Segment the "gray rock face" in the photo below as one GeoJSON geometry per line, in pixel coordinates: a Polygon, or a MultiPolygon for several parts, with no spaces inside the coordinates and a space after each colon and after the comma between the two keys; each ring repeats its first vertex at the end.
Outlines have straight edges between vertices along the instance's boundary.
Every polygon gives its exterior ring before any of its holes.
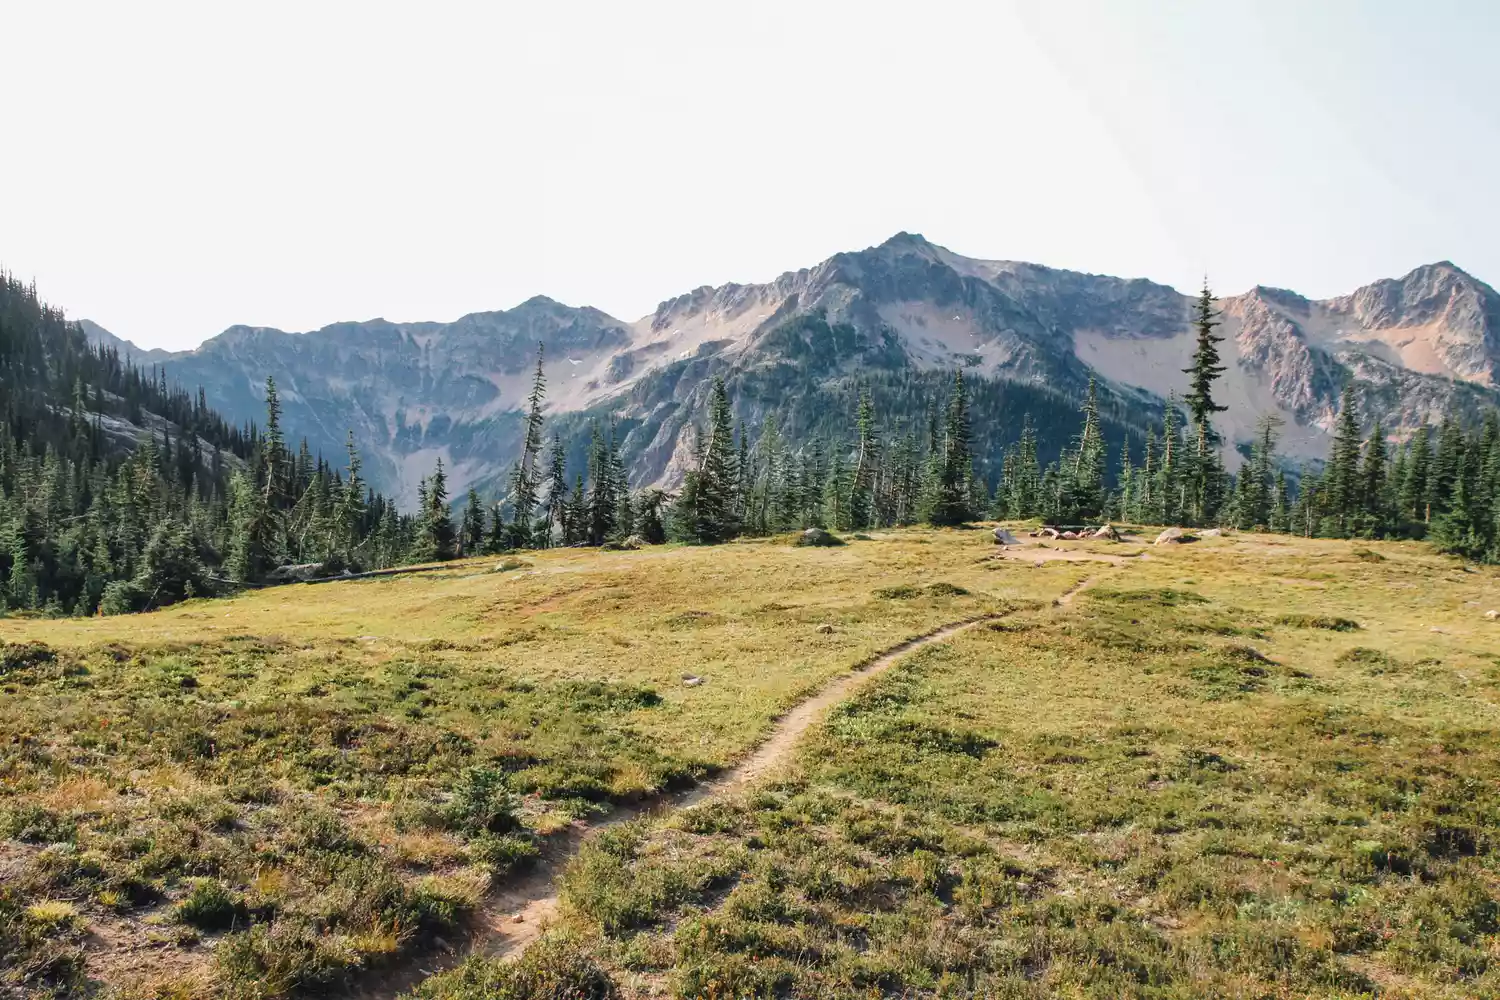
{"type": "MultiPolygon", "coordinates": [[[[964,369],[973,375],[1026,384],[1035,392],[1079,393],[1094,370],[1118,400],[1142,413],[1185,384],[1180,371],[1191,348],[1189,297],[1158,283],[1065,271],[1028,263],[971,259],[904,232],[876,247],[845,253],[762,284],[703,287],[664,302],[650,315],[633,323],[538,296],[510,310],[472,314],[448,323],[343,322],[304,334],[235,326],[189,353],[141,352],[90,323],[90,335],[148,363],[162,363],[170,378],[205,387],[210,403],[233,420],[263,420],[263,383],[269,374],[279,382],[289,436],[336,460],[352,428],[375,487],[408,498],[441,456],[456,495],[471,485],[493,492],[516,455],[521,414],[538,343],[545,347],[549,428],[563,432],[578,460],[591,415],[616,417],[634,483],[674,482],[692,449],[691,416],[703,401],[705,380],[717,371],[751,391],[735,394],[736,416],[754,426],[772,404],[822,393],[817,404],[846,405],[841,387],[867,373],[964,369]]],[[[1248,440],[1260,415],[1274,411],[1286,421],[1282,450],[1295,457],[1323,457],[1344,381],[1354,379],[1363,415],[1398,433],[1450,407],[1465,409],[1500,400],[1500,295],[1445,261],[1325,302],[1262,286],[1220,301],[1227,366],[1219,428],[1231,442],[1248,440]]]]}

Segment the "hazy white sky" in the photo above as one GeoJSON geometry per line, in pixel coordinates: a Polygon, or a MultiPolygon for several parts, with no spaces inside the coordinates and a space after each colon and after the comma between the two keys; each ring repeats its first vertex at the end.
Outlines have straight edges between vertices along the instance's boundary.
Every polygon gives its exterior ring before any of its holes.
{"type": "Polygon", "coordinates": [[[1499,8],[1493,2],[1170,2],[963,3],[328,3],[83,3],[0,0],[0,85],[9,119],[0,160],[0,266],[38,282],[44,297],[145,346],[188,347],[236,322],[303,330],[344,319],[448,320],[470,311],[509,307],[538,292],[630,320],[697,285],[755,281],[911,230],[962,253],[1161,280],[1189,289],[1206,270],[1226,294],[1263,282],[1328,296],[1442,257],[1500,282],[1499,8]]]}

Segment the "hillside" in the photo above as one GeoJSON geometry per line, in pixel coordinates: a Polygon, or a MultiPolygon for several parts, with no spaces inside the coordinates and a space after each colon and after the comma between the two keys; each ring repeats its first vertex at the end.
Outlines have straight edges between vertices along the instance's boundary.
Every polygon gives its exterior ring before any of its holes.
{"type": "Polygon", "coordinates": [[[367,490],[352,450],[341,469],[287,449],[269,400],[263,437],[253,424],[235,425],[209,406],[205,393],[170,384],[160,367],[141,368],[112,345],[92,344],[85,329],[39,299],[36,290],[0,272],[0,394],[5,418],[0,455],[0,611],[88,615],[142,610],[244,584],[257,585],[283,564],[337,562],[337,566],[387,566],[410,555],[412,524],[379,494],[367,490]]]}
{"type": "MultiPolygon", "coordinates": [[[[342,322],[304,335],[236,326],[191,351],[162,359],[170,375],[189,385],[203,384],[226,413],[243,420],[258,415],[266,375],[283,387],[288,425],[324,454],[337,454],[348,428],[365,444],[373,482],[409,497],[440,455],[453,471],[455,487],[493,487],[516,456],[521,404],[536,343],[546,345],[549,410],[581,456],[590,415],[612,415],[625,422],[622,452],[637,485],[672,478],[683,457],[686,414],[702,401],[704,377],[717,371],[729,376],[738,417],[754,428],[772,407],[793,407],[790,430],[799,440],[815,428],[847,436],[855,380],[925,387],[893,394],[881,420],[920,426],[931,399],[922,374],[965,365],[976,382],[994,380],[1005,418],[981,444],[981,471],[992,475],[1000,449],[1016,440],[1021,412],[1031,411],[1039,423],[1043,458],[1056,454],[1074,428],[1070,412],[1091,371],[1103,376],[1118,414],[1112,437],[1144,424],[1170,392],[1179,390],[1192,339],[1187,327],[1188,296],[1156,283],[964,257],[917,236],[901,233],[879,246],[835,256],[764,284],[703,287],[662,303],[654,313],[631,323],[538,296],[508,311],[471,314],[451,323],[342,322]]],[[[1496,400],[1496,365],[1500,360],[1500,298],[1493,289],[1446,262],[1324,302],[1265,287],[1219,300],[1227,334],[1224,429],[1233,444],[1244,445],[1260,414],[1277,413],[1287,422],[1282,449],[1294,458],[1322,458],[1344,381],[1356,381],[1363,415],[1400,434],[1449,410],[1468,414],[1496,400]]]]}
{"type": "Polygon", "coordinates": [[[129,994],[283,1000],[343,994],[390,1000],[414,986],[425,1000],[547,995],[610,998],[881,995],[919,997],[1372,996],[1394,981],[1413,1000],[1497,995],[1499,927],[1492,886],[1500,818],[1496,623],[1484,617],[1500,582],[1494,567],[1466,568],[1415,543],[1351,542],[1240,534],[1177,547],[1101,542],[994,547],[986,532],[888,530],[835,549],[793,548],[783,539],[626,552],[567,549],[530,553],[496,573],[493,559],[464,561],[422,576],[267,589],[131,617],[0,621],[0,993],[30,998],[89,995],[87,979],[129,994]]]}

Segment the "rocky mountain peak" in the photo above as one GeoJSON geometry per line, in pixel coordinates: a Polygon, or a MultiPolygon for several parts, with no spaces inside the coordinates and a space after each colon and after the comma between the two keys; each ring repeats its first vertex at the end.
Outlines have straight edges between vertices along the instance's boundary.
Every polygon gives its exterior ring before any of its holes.
{"type": "MultiPolygon", "coordinates": [[[[495,483],[514,458],[515,435],[539,341],[545,346],[549,418],[566,438],[602,415],[619,420],[634,478],[641,483],[668,478],[684,448],[706,377],[718,371],[737,383],[737,417],[754,427],[772,406],[792,407],[811,422],[857,378],[936,377],[960,367],[980,381],[1017,384],[1058,396],[1057,413],[1069,413],[1092,373],[1103,378],[1122,411],[1152,412],[1171,391],[1180,391],[1193,340],[1189,322],[1192,297],[1158,282],[1090,274],[1022,262],[967,257],[911,232],[899,232],[877,245],[839,254],[759,284],[704,285],[663,301],[653,313],[632,323],[539,294],[507,310],[475,312],[448,323],[345,322],[297,336],[257,327],[234,327],[194,352],[171,356],[168,376],[205,387],[212,401],[234,419],[260,419],[265,375],[287,386],[286,425],[326,454],[338,454],[346,428],[354,428],[376,486],[408,497],[439,456],[452,471],[454,490],[495,483]]],[[[1500,315],[1494,290],[1445,260],[1331,300],[1313,301],[1291,290],[1264,286],[1221,300],[1226,366],[1221,433],[1232,443],[1248,439],[1261,415],[1274,412],[1285,421],[1288,454],[1320,458],[1343,383],[1363,385],[1362,410],[1396,432],[1451,405],[1460,411],[1500,397],[1492,388],[1500,358],[1500,315]]]]}

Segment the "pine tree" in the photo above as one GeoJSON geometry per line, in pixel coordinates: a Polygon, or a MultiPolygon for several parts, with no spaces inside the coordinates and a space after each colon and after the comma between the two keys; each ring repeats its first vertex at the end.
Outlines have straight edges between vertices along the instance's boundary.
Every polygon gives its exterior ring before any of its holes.
{"type": "Polygon", "coordinates": [[[366,514],[365,485],[361,476],[362,464],[351,428],[347,433],[346,447],[347,455],[346,474],[342,490],[336,504],[335,521],[336,552],[348,567],[354,560],[354,553],[362,539],[366,514]]]}
{"type": "Polygon", "coordinates": [[[1429,523],[1431,514],[1429,500],[1429,475],[1431,466],[1430,430],[1425,421],[1413,434],[1408,446],[1409,452],[1405,475],[1399,485],[1399,502],[1402,516],[1414,522],[1429,523]]]}
{"type": "Polygon", "coordinates": [[[413,557],[422,562],[442,561],[455,558],[456,534],[452,523],[445,475],[442,462],[439,457],[434,473],[426,482],[425,502],[413,557]]]}
{"type": "Polygon", "coordinates": [[[1038,516],[1041,508],[1041,470],[1038,459],[1037,442],[1030,415],[1024,417],[1021,437],[1018,445],[1012,487],[1007,506],[1009,517],[1023,519],[1038,516]]]}
{"type": "Polygon", "coordinates": [[[867,387],[860,392],[856,421],[858,440],[857,450],[849,497],[847,521],[852,529],[863,530],[872,527],[875,513],[874,489],[878,459],[874,425],[874,410],[867,387]]]}
{"type": "Polygon", "coordinates": [[[1327,514],[1335,523],[1337,532],[1342,535],[1348,534],[1361,506],[1361,482],[1359,476],[1359,460],[1361,447],[1356,400],[1352,384],[1347,384],[1342,392],[1340,411],[1336,423],[1331,456],[1324,479],[1328,506],[1327,514]]]}
{"type": "Polygon", "coordinates": [[[728,540],[738,534],[739,526],[735,518],[734,487],[737,477],[733,444],[730,407],[723,379],[716,375],[711,384],[709,406],[709,425],[701,459],[697,467],[692,500],[694,511],[692,534],[694,541],[711,544],[728,540]]]}
{"type": "Polygon", "coordinates": [[[589,489],[587,497],[585,532],[587,542],[592,545],[601,545],[615,534],[618,503],[614,466],[609,447],[596,420],[591,427],[591,440],[589,454],[589,489]]]}
{"type": "Polygon", "coordinates": [[[1106,454],[1099,418],[1096,379],[1091,374],[1082,411],[1084,422],[1072,454],[1060,470],[1062,497],[1061,518],[1070,522],[1091,519],[1103,512],[1105,497],[1106,454]]]}
{"type": "Polygon", "coordinates": [[[932,467],[932,479],[925,519],[934,526],[959,525],[975,519],[978,515],[972,506],[971,484],[972,470],[971,437],[966,391],[961,370],[956,372],[943,423],[943,437],[932,467]]]}
{"type": "Polygon", "coordinates": [[[534,544],[532,519],[537,505],[541,478],[539,461],[542,444],[542,407],[545,394],[545,379],[543,365],[543,345],[539,343],[532,387],[527,399],[528,413],[524,425],[521,453],[511,475],[509,489],[513,510],[511,530],[515,547],[528,547],[534,544]]]}
{"type": "Polygon", "coordinates": [[[1191,469],[1192,493],[1191,516],[1200,523],[1208,523],[1216,516],[1223,493],[1223,474],[1217,452],[1218,436],[1211,424],[1212,414],[1228,409],[1216,403],[1212,395],[1213,384],[1227,369],[1220,362],[1218,345],[1224,340],[1212,332],[1219,324],[1213,308],[1213,298],[1206,280],[1194,308],[1193,326],[1197,337],[1195,351],[1190,366],[1182,371],[1190,376],[1188,393],[1183,398],[1191,416],[1195,446],[1191,469]]]}
{"type": "Polygon", "coordinates": [[[566,515],[569,491],[565,465],[566,455],[560,435],[554,433],[549,454],[546,507],[546,529],[538,534],[542,544],[550,544],[554,533],[561,537],[566,535],[566,515]]]}
{"type": "Polygon", "coordinates": [[[462,522],[461,541],[463,555],[472,556],[480,553],[485,543],[486,531],[486,519],[484,506],[476,490],[471,488],[467,491],[466,506],[462,522]]]}
{"type": "Polygon", "coordinates": [[[1390,498],[1387,480],[1388,471],[1388,453],[1383,426],[1377,418],[1369,440],[1365,445],[1363,462],[1360,469],[1359,492],[1362,500],[1361,515],[1363,533],[1376,537],[1383,537],[1391,528],[1390,498]]]}

